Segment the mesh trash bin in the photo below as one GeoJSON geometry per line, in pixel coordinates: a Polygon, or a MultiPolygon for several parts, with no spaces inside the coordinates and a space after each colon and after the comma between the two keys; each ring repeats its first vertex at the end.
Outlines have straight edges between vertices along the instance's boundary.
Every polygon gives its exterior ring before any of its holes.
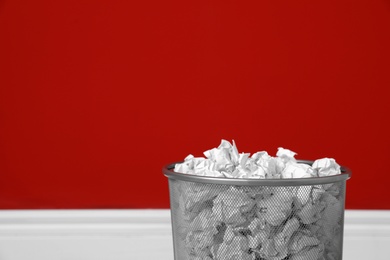
{"type": "MultiPolygon", "coordinates": [[[[293,179],[241,179],[206,177],[173,172],[174,164],[164,166],[163,171],[169,180],[170,202],[174,251],[175,260],[318,260],[342,260],[344,213],[346,180],[350,178],[351,172],[345,167],[341,167],[342,174],[325,177],[293,179]]],[[[301,160],[300,163],[312,164],[314,162],[301,160]]]]}

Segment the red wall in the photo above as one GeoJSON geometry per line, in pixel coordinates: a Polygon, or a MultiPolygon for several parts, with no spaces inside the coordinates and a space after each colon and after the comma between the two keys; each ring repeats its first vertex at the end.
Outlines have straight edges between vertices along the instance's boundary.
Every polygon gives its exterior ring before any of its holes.
{"type": "Polygon", "coordinates": [[[160,169],[166,163],[183,159],[189,152],[199,156],[207,149],[218,146],[221,138],[235,140],[240,151],[251,152],[266,150],[274,155],[278,146],[294,150],[302,160],[329,156],[353,170],[353,177],[348,181],[347,209],[390,209],[389,192],[390,127],[388,123],[390,115],[390,2],[385,0],[279,1],[103,1],[1,0],[0,5],[0,209],[62,208],[169,208],[167,181],[160,169]]]}

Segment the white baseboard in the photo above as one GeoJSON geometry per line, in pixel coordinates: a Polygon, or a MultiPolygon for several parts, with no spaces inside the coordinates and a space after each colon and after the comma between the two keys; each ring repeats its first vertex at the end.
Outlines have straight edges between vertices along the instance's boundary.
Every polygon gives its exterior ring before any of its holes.
{"type": "MultiPolygon", "coordinates": [[[[170,214],[169,210],[2,210],[0,214],[0,260],[122,260],[148,260],[152,259],[167,260],[173,260],[173,249],[171,231],[170,214]]],[[[390,211],[361,211],[347,210],[345,216],[344,239],[344,260],[366,259],[389,260],[389,255],[386,250],[390,245],[390,211]]]]}

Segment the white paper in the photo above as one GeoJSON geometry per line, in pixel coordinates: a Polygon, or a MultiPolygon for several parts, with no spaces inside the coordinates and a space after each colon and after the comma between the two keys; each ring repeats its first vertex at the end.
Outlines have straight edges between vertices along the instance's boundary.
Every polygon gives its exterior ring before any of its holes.
{"type": "MultiPolygon", "coordinates": [[[[281,187],[264,187],[217,185],[187,182],[180,182],[173,185],[177,197],[177,214],[176,218],[179,236],[185,246],[189,260],[254,260],[258,259],[279,260],[287,259],[293,260],[330,259],[337,259],[340,254],[340,250],[337,246],[342,238],[341,218],[343,209],[341,188],[340,183],[332,183],[321,185],[281,187]]],[[[190,155],[186,157],[183,163],[175,165],[175,171],[186,174],[227,178],[270,179],[281,178],[308,178],[330,176],[340,173],[340,167],[332,158],[325,158],[314,161],[313,166],[298,162],[295,158],[296,153],[287,149],[279,148],[275,158],[264,151],[256,152],[251,157],[249,153],[239,153],[235,143],[232,144],[223,139],[218,147],[203,152],[206,158],[190,155]]]]}
{"type": "Polygon", "coordinates": [[[266,151],[259,151],[250,156],[250,153],[239,153],[235,142],[231,143],[223,139],[217,148],[213,148],[204,152],[205,157],[195,157],[190,154],[185,158],[183,163],[179,163],[175,165],[174,172],[204,176],[234,178],[262,179],[289,178],[304,178],[330,176],[340,174],[340,167],[333,158],[325,158],[314,161],[313,166],[303,163],[298,163],[295,157],[296,153],[288,149],[279,147],[275,157],[270,156],[266,151]]]}
{"type": "Polygon", "coordinates": [[[336,163],[336,162],[334,159],[330,158],[322,158],[324,159],[319,159],[315,161],[314,162],[312,168],[317,171],[319,177],[335,175],[340,174],[340,165],[336,163]]]}

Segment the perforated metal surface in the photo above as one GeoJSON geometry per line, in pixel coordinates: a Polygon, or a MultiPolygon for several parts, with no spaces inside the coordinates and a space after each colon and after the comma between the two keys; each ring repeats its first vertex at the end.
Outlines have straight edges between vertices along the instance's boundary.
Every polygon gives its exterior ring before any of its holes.
{"type": "Polygon", "coordinates": [[[170,197],[175,260],[269,260],[338,260],[342,259],[343,226],[344,216],[345,180],[333,183],[307,186],[244,186],[198,183],[169,178],[170,197]]]}

